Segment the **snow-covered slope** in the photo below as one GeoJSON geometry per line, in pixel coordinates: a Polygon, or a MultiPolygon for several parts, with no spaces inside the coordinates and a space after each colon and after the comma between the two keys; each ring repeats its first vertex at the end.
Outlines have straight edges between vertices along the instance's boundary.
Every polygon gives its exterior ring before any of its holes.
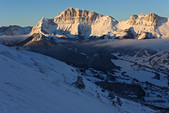
{"type": "Polygon", "coordinates": [[[127,113],[125,112],[134,113],[137,111],[139,113],[151,113],[155,111],[152,110],[135,102],[129,101],[125,99],[119,98],[117,100],[117,96],[112,100],[107,97],[107,92],[101,92],[101,89],[88,81],[76,71],[76,69],[52,58],[35,53],[12,49],[2,45],[0,45],[0,99],[0,111],[3,113],[18,113],[22,112],[27,113],[47,113],[45,112],[54,113],[99,113],[127,113]],[[114,102],[114,105],[111,104],[111,100],[114,102]]]}
{"type": "Polygon", "coordinates": [[[66,40],[56,39],[52,37],[47,37],[38,34],[38,35],[34,37],[32,35],[32,40],[31,40],[22,46],[25,47],[31,51],[33,51],[50,56],[59,60],[65,62],[78,68],[87,80],[88,79],[95,84],[99,84],[103,89],[106,89],[120,95],[125,98],[135,99],[135,100],[145,104],[163,109],[168,109],[168,101],[169,95],[168,97],[169,90],[168,86],[169,76],[168,77],[169,69],[168,65],[169,57],[168,50],[169,46],[168,44],[169,40],[160,39],[142,40],[112,40],[108,39],[80,42],[76,41],[70,41],[66,40]]]}
{"type": "Polygon", "coordinates": [[[92,29],[91,32],[90,36],[97,36],[100,37],[98,36],[108,35],[112,36],[113,35],[113,31],[117,30],[116,29],[115,25],[118,23],[116,20],[109,16],[103,16],[103,17],[96,19],[96,21],[92,24],[91,29],[92,29]]]}
{"type": "Polygon", "coordinates": [[[32,28],[33,27],[22,27],[15,25],[14,26],[4,27],[0,27],[0,36],[3,35],[11,36],[22,35],[26,35],[30,33],[32,28]]]}
{"type": "Polygon", "coordinates": [[[51,34],[56,32],[57,24],[56,26],[54,22],[53,24],[53,19],[48,19],[44,17],[33,27],[31,32],[33,33],[31,34],[38,33],[47,34],[51,34]]]}

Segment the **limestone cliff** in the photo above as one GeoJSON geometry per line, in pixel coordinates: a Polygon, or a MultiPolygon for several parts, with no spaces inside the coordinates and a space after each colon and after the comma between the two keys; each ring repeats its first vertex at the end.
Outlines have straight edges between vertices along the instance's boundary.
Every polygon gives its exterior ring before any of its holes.
{"type": "Polygon", "coordinates": [[[98,18],[103,17],[103,15],[97,13],[92,11],[83,10],[71,8],[69,8],[67,9],[59,14],[59,15],[55,17],[54,22],[60,24],[58,23],[63,23],[67,22],[69,24],[73,24],[78,23],[83,24],[90,25],[98,18]]]}
{"type": "Polygon", "coordinates": [[[131,25],[136,25],[151,26],[157,26],[159,21],[161,17],[160,17],[157,15],[153,13],[151,13],[147,15],[142,14],[138,15],[132,15],[128,21],[131,25]]]}

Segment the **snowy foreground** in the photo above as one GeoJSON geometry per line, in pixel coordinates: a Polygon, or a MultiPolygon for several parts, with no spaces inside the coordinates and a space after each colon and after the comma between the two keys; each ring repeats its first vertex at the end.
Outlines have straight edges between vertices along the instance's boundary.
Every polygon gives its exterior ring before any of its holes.
{"type": "MultiPolygon", "coordinates": [[[[83,81],[85,85],[85,89],[79,89],[72,85],[77,79],[77,76],[81,76],[76,70],[76,69],[52,58],[35,53],[19,50],[12,49],[2,45],[0,45],[0,113],[137,113],[154,113],[155,111],[147,107],[141,105],[135,102],[120,98],[121,102],[122,102],[122,106],[117,105],[113,105],[111,101],[108,97],[108,92],[101,92],[101,89],[96,86],[83,78],[83,81]]],[[[117,96],[116,95],[114,101],[116,100],[117,96]]]]}

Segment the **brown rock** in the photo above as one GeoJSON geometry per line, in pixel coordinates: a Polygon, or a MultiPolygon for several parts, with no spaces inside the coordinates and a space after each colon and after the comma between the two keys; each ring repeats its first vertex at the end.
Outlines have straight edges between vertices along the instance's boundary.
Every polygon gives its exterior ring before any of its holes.
{"type": "Polygon", "coordinates": [[[81,10],[72,8],[69,8],[67,9],[61,13],[57,16],[56,16],[54,21],[59,24],[60,23],[67,22],[65,23],[73,24],[77,22],[83,24],[91,25],[96,19],[96,18],[104,16],[102,15],[101,15],[92,11],[81,10]]]}
{"type": "Polygon", "coordinates": [[[147,15],[142,14],[138,15],[132,15],[129,20],[128,22],[132,25],[136,25],[151,26],[155,26],[153,27],[157,26],[160,19],[161,18],[157,15],[153,13],[151,13],[147,15]]]}

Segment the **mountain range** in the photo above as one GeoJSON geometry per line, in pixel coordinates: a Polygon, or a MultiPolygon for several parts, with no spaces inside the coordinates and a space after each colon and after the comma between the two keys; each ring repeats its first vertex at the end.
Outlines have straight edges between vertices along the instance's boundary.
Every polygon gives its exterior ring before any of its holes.
{"type": "Polygon", "coordinates": [[[105,16],[92,11],[83,10],[71,8],[69,8],[59,14],[54,18],[52,19],[48,19],[44,17],[31,29],[31,27],[22,28],[18,26],[2,27],[0,27],[0,35],[19,35],[28,34],[32,35],[36,33],[38,33],[42,34],[46,36],[52,36],[68,38],[89,39],[106,38],[127,39],[149,39],[160,38],[165,39],[169,38],[169,18],[161,17],[156,14],[152,13],[146,15],[142,14],[138,15],[132,15],[129,20],[125,21],[122,21],[118,22],[117,20],[110,16],[105,16]]]}
{"type": "Polygon", "coordinates": [[[0,101],[0,110],[6,113],[14,112],[12,113],[24,112],[28,113],[32,112],[39,113],[55,112],[62,113],[96,113],[136,113],[168,113],[169,109],[169,40],[167,40],[169,33],[169,19],[153,13],[146,15],[143,14],[131,16],[129,20],[119,22],[110,16],[105,16],[92,11],[81,10],[72,8],[68,8],[52,19],[42,18],[34,27],[22,27],[18,26],[0,27],[0,79],[0,97],[3,97],[0,101]],[[142,40],[144,39],[151,39],[149,40],[142,40]]]}
{"type": "Polygon", "coordinates": [[[23,35],[29,34],[31,31],[32,27],[28,26],[29,27],[22,27],[15,25],[10,25],[9,27],[5,27],[5,26],[0,27],[0,36],[5,35],[10,36],[23,35]]]}

